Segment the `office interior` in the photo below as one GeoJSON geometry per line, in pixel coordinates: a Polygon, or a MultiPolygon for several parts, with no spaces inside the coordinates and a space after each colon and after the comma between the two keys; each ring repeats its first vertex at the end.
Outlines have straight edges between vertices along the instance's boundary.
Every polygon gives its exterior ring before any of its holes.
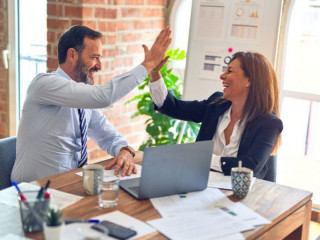
{"type": "MultiPolygon", "coordinates": [[[[75,24],[86,25],[103,33],[103,66],[94,84],[104,83],[114,76],[129,70],[141,63],[143,55],[142,43],[151,44],[159,31],[168,24],[173,30],[172,49],[181,49],[187,52],[190,45],[189,24],[192,13],[191,0],[127,0],[57,1],[35,0],[0,0],[0,49],[3,57],[0,63],[0,139],[16,135],[27,86],[37,73],[54,71],[57,67],[57,42],[60,35],[69,27],[75,24]]],[[[277,183],[313,192],[312,219],[320,222],[320,189],[318,185],[320,178],[318,172],[320,168],[320,125],[320,88],[318,58],[320,51],[320,0],[281,0],[281,13],[277,28],[277,43],[273,53],[275,57],[273,63],[279,79],[281,102],[281,118],[284,123],[281,146],[278,152],[277,183]]],[[[134,118],[130,117],[137,111],[136,102],[125,103],[141,92],[136,89],[113,105],[102,110],[109,120],[134,148],[138,149],[141,144],[148,136],[145,129],[145,117],[134,118]]],[[[101,151],[93,141],[89,140],[88,147],[89,162],[95,163],[111,157],[106,153],[101,151]]],[[[175,72],[180,78],[185,79],[186,60],[171,64],[175,72]]],[[[261,5],[262,12],[268,1],[250,0],[261,5]]],[[[231,40],[230,47],[234,46],[231,40]]]]}

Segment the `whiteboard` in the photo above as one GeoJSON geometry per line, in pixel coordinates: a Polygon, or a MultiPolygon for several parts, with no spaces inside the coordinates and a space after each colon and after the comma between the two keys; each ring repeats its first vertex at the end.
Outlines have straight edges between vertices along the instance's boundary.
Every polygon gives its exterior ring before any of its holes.
{"type": "Polygon", "coordinates": [[[282,0],[192,0],[192,7],[188,46],[183,95],[183,100],[202,100],[208,98],[213,92],[222,90],[222,85],[220,76],[226,67],[233,53],[240,51],[254,51],[262,53],[265,56],[274,64],[276,55],[282,5],[282,0]]]}

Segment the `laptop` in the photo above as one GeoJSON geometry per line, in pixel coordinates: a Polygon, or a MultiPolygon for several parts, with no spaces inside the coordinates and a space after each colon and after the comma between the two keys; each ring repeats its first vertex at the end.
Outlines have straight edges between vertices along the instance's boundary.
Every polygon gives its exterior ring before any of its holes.
{"type": "Polygon", "coordinates": [[[154,147],[150,147],[145,149],[143,157],[141,177],[133,179],[125,180],[120,181],[120,187],[137,199],[146,199],[171,195],[184,193],[203,190],[207,187],[213,148],[213,141],[201,141],[193,143],[173,145],[165,145],[154,147]]]}

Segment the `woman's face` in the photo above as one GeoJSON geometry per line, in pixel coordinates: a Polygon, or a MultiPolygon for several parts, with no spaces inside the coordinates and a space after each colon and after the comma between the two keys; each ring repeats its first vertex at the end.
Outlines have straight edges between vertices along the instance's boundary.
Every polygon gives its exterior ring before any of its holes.
{"type": "Polygon", "coordinates": [[[233,102],[240,101],[245,101],[248,95],[249,91],[250,83],[249,78],[245,76],[244,72],[241,67],[240,60],[236,59],[229,63],[228,67],[225,72],[221,74],[220,78],[224,87],[223,92],[224,92],[223,97],[225,99],[229,100],[233,102]]]}

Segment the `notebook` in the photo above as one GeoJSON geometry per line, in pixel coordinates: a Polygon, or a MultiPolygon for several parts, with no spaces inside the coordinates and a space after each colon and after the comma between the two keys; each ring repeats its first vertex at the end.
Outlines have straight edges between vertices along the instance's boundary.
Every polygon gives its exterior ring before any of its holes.
{"type": "Polygon", "coordinates": [[[133,179],[125,180],[120,181],[120,187],[137,199],[146,199],[171,195],[203,190],[207,187],[213,148],[213,141],[201,141],[193,143],[172,145],[165,145],[154,147],[150,147],[145,149],[143,157],[141,177],[133,179]]]}

